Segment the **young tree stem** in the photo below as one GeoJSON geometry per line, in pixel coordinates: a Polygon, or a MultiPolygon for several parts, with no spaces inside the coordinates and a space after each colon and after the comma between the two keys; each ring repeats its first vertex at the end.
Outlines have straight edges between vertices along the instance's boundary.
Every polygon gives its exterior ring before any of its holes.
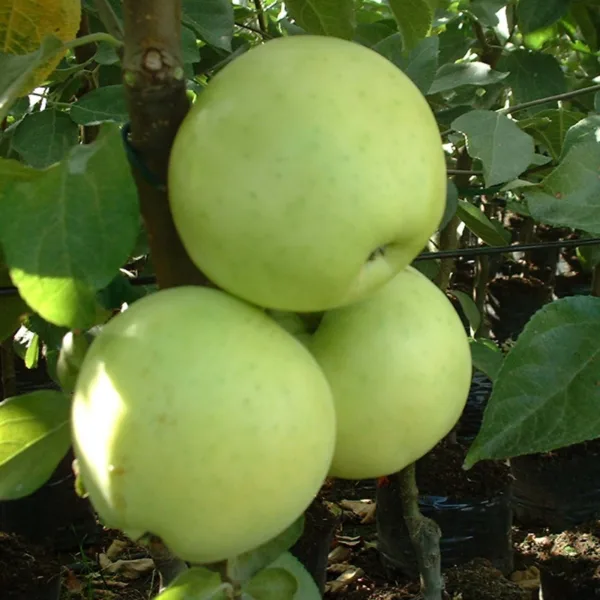
{"type": "Polygon", "coordinates": [[[138,192],[141,210],[145,224],[152,258],[159,286],[165,288],[189,284],[210,285],[209,281],[193,264],[177,233],[170,211],[166,186],[170,152],[176,133],[189,108],[181,52],[181,0],[166,2],[162,0],[123,0],[124,35],[123,75],[131,127],[131,143],[147,170],[165,186],[157,186],[149,181],[138,168],[132,169],[138,192]]]}
{"type": "Polygon", "coordinates": [[[443,582],[441,572],[441,562],[440,545],[441,531],[437,523],[421,514],[418,504],[418,490],[416,480],[416,470],[414,462],[397,474],[404,519],[414,548],[420,575],[421,587],[421,593],[423,600],[442,600],[443,582]]]}

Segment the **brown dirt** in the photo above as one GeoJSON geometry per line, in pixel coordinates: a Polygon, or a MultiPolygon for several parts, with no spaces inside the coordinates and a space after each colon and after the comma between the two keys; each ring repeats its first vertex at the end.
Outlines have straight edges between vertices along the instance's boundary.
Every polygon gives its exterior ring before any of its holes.
{"type": "Polygon", "coordinates": [[[420,492],[427,495],[447,495],[457,499],[472,499],[489,498],[506,489],[510,479],[510,470],[508,466],[502,463],[493,461],[482,461],[476,464],[468,471],[464,471],[462,467],[468,450],[468,444],[459,442],[451,443],[447,438],[440,443],[428,454],[417,463],[417,481],[420,492]]]}
{"type": "Polygon", "coordinates": [[[106,552],[114,540],[120,540],[126,543],[118,559],[129,560],[147,557],[146,550],[129,541],[118,532],[113,530],[104,530],[102,538],[98,543],[74,553],[65,553],[53,552],[42,546],[28,543],[19,536],[0,533],[0,598],[10,600],[88,600],[92,598],[100,600],[148,600],[149,594],[157,592],[157,579],[153,570],[130,576],[121,574],[110,575],[101,568],[99,562],[99,555],[106,552]]]}
{"type": "MultiPolygon", "coordinates": [[[[121,534],[113,530],[104,530],[102,539],[78,552],[68,553],[51,552],[45,547],[26,543],[16,536],[0,534],[0,598],[8,600],[57,600],[50,594],[56,576],[60,575],[61,600],[115,599],[124,600],[148,600],[156,590],[156,575],[150,571],[133,580],[121,575],[104,575],[98,563],[99,554],[106,551],[114,539],[125,540],[121,534]]],[[[405,578],[390,579],[382,567],[376,548],[376,531],[374,521],[362,522],[363,518],[354,510],[343,505],[340,529],[337,533],[327,575],[328,589],[325,600],[417,600],[419,583],[405,578]],[[335,580],[344,574],[351,579],[345,586],[335,580]]],[[[549,534],[546,529],[524,530],[514,528],[515,570],[538,569],[542,574],[551,573],[571,586],[574,595],[563,595],[560,600],[597,600],[596,592],[600,589],[600,521],[594,521],[568,532],[549,534]]],[[[538,598],[523,592],[483,560],[475,560],[468,564],[445,572],[447,591],[446,600],[514,600],[538,598]]],[[[375,481],[350,482],[337,481],[329,490],[329,498],[341,503],[345,500],[363,500],[365,505],[375,497],[375,481]]],[[[128,542],[120,558],[133,559],[148,556],[143,548],[128,542]]]]}
{"type": "Polygon", "coordinates": [[[531,595],[529,591],[523,589],[507,579],[485,559],[475,559],[460,568],[449,569],[446,574],[446,589],[451,598],[458,596],[462,600],[522,600],[529,599],[531,595]]]}
{"type": "Polygon", "coordinates": [[[600,520],[595,520],[576,527],[571,530],[558,533],[551,533],[545,528],[527,532],[518,530],[514,537],[518,563],[524,568],[534,565],[539,569],[544,592],[544,600],[597,600],[600,596],[600,520]]]}

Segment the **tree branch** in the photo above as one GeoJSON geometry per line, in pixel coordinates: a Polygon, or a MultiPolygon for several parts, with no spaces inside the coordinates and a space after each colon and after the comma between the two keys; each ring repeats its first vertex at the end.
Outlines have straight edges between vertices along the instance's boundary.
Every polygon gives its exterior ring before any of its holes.
{"type": "MultiPolygon", "coordinates": [[[[131,142],[145,166],[159,181],[166,182],[170,152],[177,131],[189,108],[186,92],[181,51],[181,0],[166,2],[162,0],[123,0],[125,42],[123,62],[123,76],[131,124],[131,142]]],[[[170,211],[166,187],[160,188],[147,181],[138,169],[132,168],[133,174],[138,190],[141,210],[145,223],[151,255],[159,286],[163,288],[189,284],[210,285],[209,281],[193,264],[178,236],[170,211]]]]}

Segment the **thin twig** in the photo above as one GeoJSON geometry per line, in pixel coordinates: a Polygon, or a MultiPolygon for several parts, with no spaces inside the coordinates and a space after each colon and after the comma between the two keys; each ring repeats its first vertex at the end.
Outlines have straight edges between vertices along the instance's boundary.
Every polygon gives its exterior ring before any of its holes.
{"type": "Polygon", "coordinates": [[[257,12],[257,20],[259,27],[260,31],[263,35],[267,33],[267,25],[266,16],[263,9],[262,5],[261,0],[254,0],[254,4],[257,12]]]}
{"type": "Polygon", "coordinates": [[[249,25],[243,24],[244,23],[235,22],[235,25],[238,27],[252,32],[263,37],[265,39],[272,39],[272,36],[266,32],[264,32],[249,25]]]}

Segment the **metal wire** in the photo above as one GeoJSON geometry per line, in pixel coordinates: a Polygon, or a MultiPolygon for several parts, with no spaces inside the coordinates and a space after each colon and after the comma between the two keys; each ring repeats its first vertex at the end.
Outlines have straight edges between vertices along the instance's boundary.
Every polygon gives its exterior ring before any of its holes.
{"type": "Polygon", "coordinates": [[[582,238],[584,239],[564,240],[560,240],[540,243],[522,244],[518,244],[507,246],[481,246],[452,250],[422,253],[413,260],[417,261],[446,258],[465,258],[477,256],[530,251],[551,248],[560,248],[577,247],[595,245],[600,245],[600,238],[582,238]]]}
{"type": "MultiPolygon", "coordinates": [[[[566,240],[561,240],[527,244],[519,244],[504,246],[479,246],[454,250],[427,252],[420,254],[413,261],[422,261],[449,258],[467,258],[479,256],[520,252],[525,252],[555,248],[581,247],[585,246],[600,245],[600,237],[596,238],[589,238],[566,240]]],[[[129,283],[136,286],[156,284],[156,276],[143,276],[129,279],[129,283]]],[[[0,287],[0,296],[7,296],[17,294],[17,287],[8,287],[0,287]]]]}

